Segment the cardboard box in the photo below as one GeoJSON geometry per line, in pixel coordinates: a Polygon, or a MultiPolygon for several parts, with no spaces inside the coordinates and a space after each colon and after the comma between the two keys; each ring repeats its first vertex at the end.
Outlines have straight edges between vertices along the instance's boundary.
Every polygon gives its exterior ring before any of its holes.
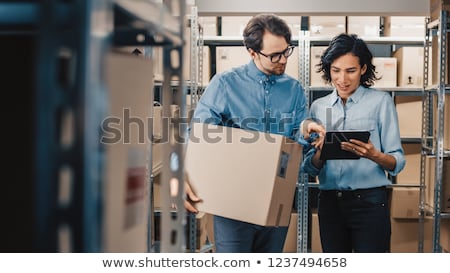
{"type": "MultiPolygon", "coordinates": [[[[417,253],[419,244],[419,219],[391,219],[391,247],[390,252],[395,253],[417,253]]],[[[423,225],[424,223],[424,238],[423,243],[424,249],[422,250],[426,253],[430,253],[431,249],[432,231],[430,219],[425,219],[423,225]]]]}
{"type": "Polygon", "coordinates": [[[310,49],[310,86],[319,87],[330,86],[329,84],[325,83],[325,82],[322,78],[322,73],[320,73],[316,72],[318,67],[317,66],[320,62],[321,57],[326,49],[327,49],[327,46],[311,46],[310,49]]]}
{"type": "Polygon", "coordinates": [[[310,36],[314,36],[331,38],[335,36],[346,32],[346,16],[309,16],[310,36]]]}
{"type": "Polygon", "coordinates": [[[404,169],[396,176],[396,184],[409,185],[419,185],[420,183],[421,149],[421,143],[403,143],[402,146],[404,151],[404,155],[406,162],[404,169]]]}
{"type": "Polygon", "coordinates": [[[313,212],[312,214],[311,233],[311,252],[314,253],[321,253],[323,252],[321,244],[320,233],[319,225],[319,221],[317,212],[313,212]]]}
{"type": "Polygon", "coordinates": [[[440,245],[442,248],[444,252],[450,252],[450,219],[441,219],[440,226],[440,245]]]}
{"type": "Polygon", "coordinates": [[[243,31],[245,28],[248,22],[252,17],[253,16],[222,16],[221,33],[222,36],[231,36],[238,37],[236,36],[242,37],[243,35],[243,31]]]}
{"type": "Polygon", "coordinates": [[[384,36],[393,37],[425,37],[425,16],[388,16],[384,18],[384,36]]]}
{"type": "Polygon", "coordinates": [[[374,57],[372,62],[375,67],[376,71],[376,76],[381,78],[379,80],[375,81],[373,87],[377,88],[382,87],[397,87],[397,59],[392,57],[374,57]]]}
{"type": "Polygon", "coordinates": [[[292,208],[302,154],[302,146],[289,140],[284,136],[221,126],[194,123],[192,127],[189,142],[187,146],[185,165],[186,174],[193,189],[203,201],[196,207],[201,211],[216,215],[265,226],[288,226],[292,208]]]}
{"type": "Polygon", "coordinates": [[[220,73],[231,69],[248,63],[251,59],[251,58],[247,50],[244,46],[224,46],[222,47],[217,47],[216,64],[216,73],[220,73]]]}
{"type": "Polygon", "coordinates": [[[285,243],[283,248],[283,252],[286,253],[296,253],[297,251],[298,231],[298,214],[294,212],[290,214],[292,215],[291,216],[286,237],[285,243]]]}
{"type": "MultiPolygon", "coordinates": [[[[434,208],[434,204],[436,171],[435,169],[436,157],[434,156],[426,156],[425,169],[425,202],[430,208],[434,208]]],[[[444,158],[443,162],[442,175],[442,181],[440,197],[441,201],[440,206],[442,212],[450,212],[450,159],[444,158]]]]}
{"type": "Polygon", "coordinates": [[[380,37],[380,16],[347,16],[347,34],[355,34],[363,38],[366,37],[380,37]]]}
{"type": "Polygon", "coordinates": [[[398,219],[418,219],[419,213],[419,197],[420,189],[416,187],[397,187],[392,189],[391,210],[391,217],[398,219]]]}
{"type": "Polygon", "coordinates": [[[218,35],[217,26],[217,19],[219,19],[215,16],[199,16],[198,18],[198,22],[201,27],[203,31],[203,36],[214,36],[218,35]]]}
{"type": "Polygon", "coordinates": [[[397,58],[397,85],[400,87],[410,87],[421,88],[423,87],[424,65],[424,47],[407,47],[405,46],[400,48],[393,53],[393,57],[397,58]]]}
{"type": "Polygon", "coordinates": [[[431,20],[434,20],[439,18],[442,10],[449,11],[450,11],[450,0],[429,0],[430,4],[430,16],[431,20]]]}
{"type": "Polygon", "coordinates": [[[147,252],[148,210],[148,199],[150,136],[146,135],[149,131],[148,122],[152,114],[153,86],[152,72],[153,65],[151,60],[129,54],[108,53],[106,60],[106,79],[110,104],[110,116],[115,118],[119,121],[113,125],[122,136],[112,143],[105,144],[105,178],[104,182],[103,247],[104,252],[147,252]]]}
{"type": "Polygon", "coordinates": [[[400,133],[401,137],[411,137],[420,138],[422,133],[422,96],[395,96],[394,100],[398,116],[399,125],[400,133]]]}

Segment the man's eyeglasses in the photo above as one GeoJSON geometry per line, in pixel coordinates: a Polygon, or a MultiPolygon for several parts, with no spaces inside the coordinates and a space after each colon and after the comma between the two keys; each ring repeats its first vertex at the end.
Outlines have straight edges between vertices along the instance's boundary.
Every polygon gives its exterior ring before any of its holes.
{"type": "Polygon", "coordinates": [[[281,59],[282,55],[283,56],[286,58],[287,58],[292,55],[294,48],[294,46],[290,46],[287,48],[282,52],[275,53],[268,55],[265,54],[260,51],[258,51],[256,52],[267,58],[269,58],[272,63],[278,63],[281,59]]]}

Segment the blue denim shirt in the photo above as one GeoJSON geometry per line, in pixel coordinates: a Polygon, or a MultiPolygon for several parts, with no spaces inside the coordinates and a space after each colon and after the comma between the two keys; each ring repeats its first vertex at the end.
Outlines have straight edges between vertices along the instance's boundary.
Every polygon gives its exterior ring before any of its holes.
{"type": "Polygon", "coordinates": [[[307,116],[306,98],[303,89],[298,81],[286,74],[269,76],[260,71],[252,60],[249,63],[214,76],[200,99],[193,115],[193,122],[207,123],[252,130],[283,135],[303,143],[303,138],[299,136],[299,125],[307,116]]]}
{"type": "MultiPolygon", "coordinates": [[[[318,119],[324,124],[327,131],[334,130],[370,130],[370,139],[376,149],[393,156],[396,160],[396,166],[394,170],[387,172],[394,176],[404,168],[405,160],[400,137],[397,114],[393,101],[388,93],[361,86],[347,99],[345,106],[335,90],[330,94],[313,102],[310,108],[310,116],[318,119]]],[[[317,151],[312,147],[307,153],[302,164],[302,170],[314,176],[318,175],[320,183],[319,188],[325,190],[348,190],[369,188],[387,185],[391,183],[382,167],[373,161],[363,158],[356,160],[327,160],[321,169],[317,169],[310,160],[317,151]]]]}

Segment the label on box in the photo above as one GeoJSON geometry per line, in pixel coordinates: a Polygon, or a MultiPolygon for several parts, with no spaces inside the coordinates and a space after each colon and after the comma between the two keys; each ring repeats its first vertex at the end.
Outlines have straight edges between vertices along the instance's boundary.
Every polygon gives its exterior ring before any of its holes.
{"type": "Polygon", "coordinates": [[[283,151],[282,151],[280,155],[279,165],[278,169],[277,176],[284,178],[285,178],[287,172],[287,168],[289,160],[290,155],[287,153],[283,151]]]}
{"type": "Polygon", "coordinates": [[[128,156],[128,165],[126,181],[125,202],[125,217],[124,224],[125,228],[129,228],[142,222],[144,218],[145,200],[146,183],[145,182],[146,173],[145,160],[145,151],[138,149],[130,149],[128,156]]]}

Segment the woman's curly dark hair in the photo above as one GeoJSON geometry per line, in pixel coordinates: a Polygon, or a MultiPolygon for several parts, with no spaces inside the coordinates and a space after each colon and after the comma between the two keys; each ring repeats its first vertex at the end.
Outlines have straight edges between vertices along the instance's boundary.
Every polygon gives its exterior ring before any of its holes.
{"type": "Polygon", "coordinates": [[[328,83],[331,83],[331,79],[330,68],[333,61],[342,56],[348,53],[350,53],[359,58],[359,63],[362,68],[365,64],[367,66],[367,70],[361,77],[360,84],[365,87],[369,87],[373,85],[375,80],[378,80],[375,74],[375,67],[372,63],[373,56],[365,42],[354,34],[340,34],[332,39],[328,47],[322,55],[320,62],[317,66],[318,67],[317,72],[323,72],[322,78],[328,83]]]}

